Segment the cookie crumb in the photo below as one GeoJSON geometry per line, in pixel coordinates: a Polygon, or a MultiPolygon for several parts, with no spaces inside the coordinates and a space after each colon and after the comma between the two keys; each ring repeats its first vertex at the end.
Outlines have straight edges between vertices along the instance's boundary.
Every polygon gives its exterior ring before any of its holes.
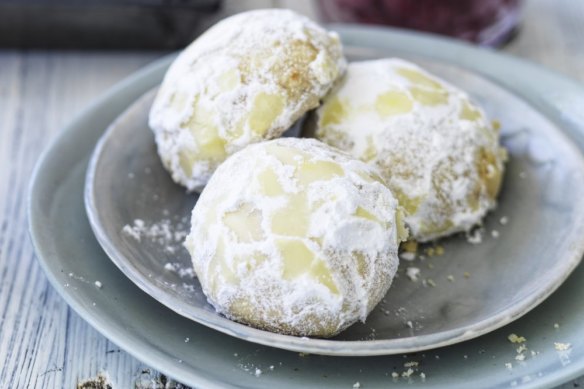
{"type": "Polygon", "coordinates": [[[420,269],[416,267],[408,267],[406,270],[406,274],[408,278],[412,281],[416,282],[418,280],[420,272],[420,269]]]}
{"type": "Polygon", "coordinates": [[[516,352],[519,354],[527,350],[527,346],[525,344],[521,344],[520,347],[519,346],[516,350],[516,352]]]}
{"type": "Polygon", "coordinates": [[[402,372],[401,376],[404,378],[409,378],[414,372],[414,370],[410,368],[408,368],[407,371],[402,372]]]}
{"type": "Polygon", "coordinates": [[[513,333],[508,336],[508,340],[512,343],[518,343],[518,344],[526,342],[526,338],[522,336],[519,336],[513,333]]]}
{"type": "Polygon", "coordinates": [[[126,225],[122,228],[122,232],[127,235],[133,238],[137,241],[140,242],[141,240],[141,235],[137,230],[133,228],[129,225],[126,225]]]}
{"type": "Polygon", "coordinates": [[[110,380],[109,375],[105,372],[100,372],[97,376],[89,379],[82,380],[77,382],[77,389],[91,389],[95,388],[112,389],[113,385],[110,380]]]}
{"type": "Polygon", "coordinates": [[[571,344],[569,343],[554,342],[554,348],[558,351],[566,351],[570,349],[571,349],[571,344]]]}
{"type": "Polygon", "coordinates": [[[170,262],[167,262],[164,266],[164,270],[169,271],[176,271],[176,268],[174,264],[170,262]]]}
{"type": "Polygon", "coordinates": [[[479,228],[477,228],[471,232],[467,232],[466,237],[468,243],[474,244],[478,244],[482,243],[482,238],[483,230],[479,228]]]}

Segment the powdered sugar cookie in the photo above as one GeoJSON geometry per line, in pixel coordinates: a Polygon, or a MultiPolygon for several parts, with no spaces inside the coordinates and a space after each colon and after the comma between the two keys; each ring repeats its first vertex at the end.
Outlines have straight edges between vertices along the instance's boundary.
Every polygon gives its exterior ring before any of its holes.
{"type": "Polygon", "coordinates": [[[249,144],[278,137],[306,112],[318,106],[320,99],[327,93],[346,65],[337,33],[329,32],[307,18],[291,11],[274,9],[253,11],[239,14],[221,21],[197,39],[181,53],[169,68],[150,112],[149,125],[155,132],[158,151],[165,166],[175,181],[191,190],[200,191],[216,168],[225,158],[249,144]]]}
{"type": "Polygon", "coordinates": [[[317,111],[316,137],[321,140],[377,167],[390,188],[406,211],[406,222],[414,239],[425,241],[469,229],[483,218],[487,211],[494,208],[502,179],[506,152],[499,144],[498,129],[488,121],[482,109],[472,102],[467,94],[409,62],[397,59],[379,60],[351,63],[344,78],[317,111]]]}
{"type": "Polygon", "coordinates": [[[250,146],[230,157],[219,167],[200,196],[192,215],[192,229],[186,241],[198,277],[209,302],[221,313],[237,321],[271,331],[302,336],[333,336],[358,320],[363,321],[388,290],[398,265],[398,244],[407,234],[401,221],[397,201],[372,167],[315,140],[283,138],[250,146]]]}

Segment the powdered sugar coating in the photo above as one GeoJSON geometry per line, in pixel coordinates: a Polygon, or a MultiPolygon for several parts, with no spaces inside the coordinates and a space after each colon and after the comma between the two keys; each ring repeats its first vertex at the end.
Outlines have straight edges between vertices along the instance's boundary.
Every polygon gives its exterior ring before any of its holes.
{"type": "Polygon", "coordinates": [[[209,302],[221,313],[230,318],[262,329],[301,336],[333,336],[358,320],[363,320],[387,292],[398,265],[398,242],[406,234],[399,217],[397,201],[372,167],[315,140],[308,139],[283,138],[249,146],[229,158],[218,168],[198,200],[192,215],[192,229],[185,243],[192,257],[194,267],[209,302]]]}
{"type": "Polygon", "coordinates": [[[379,60],[351,63],[344,78],[336,89],[327,96],[323,105],[317,112],[316,137],[378,167],[392,191],[406,211],[406,221],[412,237],[420,241],[427,241],[456,232],[468,230],[480,221],[489,210],[495,207],[503,173],[506,152],[499,144],[498,130],[487,118],[482,109],[472,102],[467,94],[409,62],[398,59],[379,60]]]}
{"type": "Polygon", "coordinates": [[[306,112],[318,106],[320,99],[327,93],[346,65],[338,35],[327,31],[307,18],[288,10],[273,9],[244,12],[221,21],[197,39],[181,53],[168,70],[150,113],[149,124],[155,133],[159,153],[165,166],[171,173],[174,180],[192,190],[200,191],[216,168],[225,158],[249,144],[278,137],[306,112]]]}

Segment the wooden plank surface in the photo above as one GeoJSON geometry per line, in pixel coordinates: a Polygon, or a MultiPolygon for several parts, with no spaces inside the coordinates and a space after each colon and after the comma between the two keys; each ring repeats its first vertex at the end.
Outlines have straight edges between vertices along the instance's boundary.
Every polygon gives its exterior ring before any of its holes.
{"type": "MultiPolygon", "coordinates": [[[[176,387],[180,385],[159,376],[156,371],[138,361],[107,340],[72,311],[51,287],[35,259],[27,233],[25,195],[31,171],[40,153],[65,124],[88,103],[114,83],[162,54],[153,52],[44,52],[0,51],[0,388],[73,388],[82,380],[106,371],[115,388],[141,388],[176,387]]],[[[519,37],[506,47],[505,51],[537,62],[584,82],[584,2],[576,0],[527,0],[524,23],[519,37]]],[[[257,1],[228,2],[227,14],[248,7],[289,6],[313,15],[314,7],[308,1],[257,1]]],[[[584,384],[584,378],[565,384],[565,389],[584,384]]]]}
{"type": "Polygon", "coordinates": [[[0,362],[0,388],[73,388],[79,379],[90,377],[100,371],[107,371],[118,388],[130,388],[145,366],[119,349],[98,333],[73,312],[49,284],[34,256],[27,232],[25,194],[31,172],[39,154],[47,144],[69,120],[94,98],[117,81],[160,56],[160,53],[114,53],[36,52],[32,53],[2,52],[0,56],[0,362]]]}

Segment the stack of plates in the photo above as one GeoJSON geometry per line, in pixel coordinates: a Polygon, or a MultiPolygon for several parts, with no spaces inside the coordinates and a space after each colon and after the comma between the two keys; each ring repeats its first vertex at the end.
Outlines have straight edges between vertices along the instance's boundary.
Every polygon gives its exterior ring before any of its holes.
{"type": "Polygon", "coordinates": [[[119,84],[78,117],[41,157],[32,182],[29,207],[31,232],[39,259],[54,286],[80,315],[115,343],[144,362],[186,384],[199,387],[360,387],[414,386],[435,387],[552,386],[584,373],[584,341],[582,323],[584,312],[578,297],[584,293],[584,269],[577,267],[584,252],[584,115],[584,89],[571,81],[528,63],[444,39],[378,28],[337,26],[350,61],[397,56],[411,60],[465,90],[502,124],[502,141],[511,153],[498,209],[487,217],[481,244],[471,244],[461,235],[442,241],[445,255],[403,264],[421,268],[421,280],[415,283],[403,275],[395,280],[388,294],[364,324],[357,324],[333,339],[298,338],[261,331],[230,321],[216,313],[206,301],[195,278],[189,276],[189,259],[178,239],[161,240],[152,233],[139,240],[122,230],[139,218],[147,226],[160,221],[179,236],[187,227],[195,198],[173,183],[159,162],[152,134],[147,127],[147,114],[156,88],[173,58],[166,58],[147,67],[119,84]],[[526,339],[517,344],[507,338],[512,333],[526,339]]]}

